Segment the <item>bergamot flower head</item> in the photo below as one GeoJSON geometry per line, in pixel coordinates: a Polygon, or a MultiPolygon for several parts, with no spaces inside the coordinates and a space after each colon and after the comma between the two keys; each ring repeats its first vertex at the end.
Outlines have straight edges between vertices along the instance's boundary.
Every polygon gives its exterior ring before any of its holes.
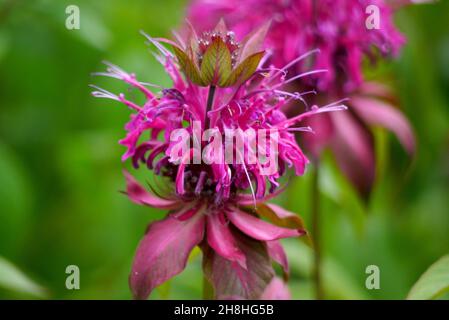
{"type": "Polygon", "coordinates": [[[147,38],[159,51],[156,55],[173,82],[172,87],[166,88],[138,81],[135,76],[107,62],[107,71],[99,74],[121,80],[140,91],[145,99],[144,103],[138,104],[121,93],[117,95],[95,86],[94,96],[119,101],[132,110],[131,118],[125,127],[128,135],[119,142],[127,148],[122,160],[132,159],[133,166],[138,169],[141,164],[158,176],[163,177],[166,186],[164,195],[153,187],[153,192],[148,191],[126,171],[127,188],[126,193],[135,203],[171,211],[163,220],[151,223],[137,250],[130,276],[130,286],[135,298],[146,298],[154,288],[182,271],[185,267],[190,253],[195,246],[201,246],[204,258],[203,267],[205,275],[212,285],[217,298],[235,296],[254,299],[262,297],[275,276],[272,262],[280,263],[287,278],[288,263],[279,239],[304,235],[305,231],[301,219],[296,215],[266,201],[283,191],[281,179],[291,167],[298,176],[303,174],[308,160],[296,142],[294,134],[300,132],[310,133],[313,129],[299,125],[303,120],[319,113],[344,110],[346,106],[336,103],[321,107],[311,106],[304,112],[288,118],[281,110],[284,105],[294,102],[303,103],[305,96],[314,92],[287,92],[283,87],[298,78],[313,74],[313,71],[285,78],[286,70],[264,65],[267,59],[261,55],[250,69],[244,62],[254,56],[251,49],[245,49],[248,43],[262,42],[260,30],[251,34],[244,46],[237,46],[227,30],[228,39],[214,31],[199,43],[196,53],[175,54],[166,49],[161,43],[174,44],[172,40],[147,38]],[[244,56],[234,55],[236,67],[229,73],[239,80],[220,83],[222,78],[220,58],[213,58],[218,65],[214,67],[211,78],[201,76],[201,83],[187,71],[194,62],[209,75],[208,68],[204,67],[209,51],[229,53],[232,67],[232,50],[238,50],[244,56]],[[186,64],[186,55],[191,59],[196,58],[186,64]],[[243,72],[236,71],[244,63],[243,72]]]}

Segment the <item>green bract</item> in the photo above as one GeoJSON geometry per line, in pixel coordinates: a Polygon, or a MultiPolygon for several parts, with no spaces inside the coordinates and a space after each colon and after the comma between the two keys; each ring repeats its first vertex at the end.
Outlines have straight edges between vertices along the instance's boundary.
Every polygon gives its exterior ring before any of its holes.
{"type": "Polygon", "coordinates": [[[262,49],[262,45],[269,26],[269,22],[246,37],[241,43],[235,42],[233,32],[228,31],[223,21],[220,21],[212,32],[206,32],[199,38],[193,29],[187,43],[190,44],[183,48],[177,45],[172,45],[174,52],[183,71],[188,80],[200,86],[211,86],[228,87],[242,84],[254,74],[265,52],[262,49]]]}

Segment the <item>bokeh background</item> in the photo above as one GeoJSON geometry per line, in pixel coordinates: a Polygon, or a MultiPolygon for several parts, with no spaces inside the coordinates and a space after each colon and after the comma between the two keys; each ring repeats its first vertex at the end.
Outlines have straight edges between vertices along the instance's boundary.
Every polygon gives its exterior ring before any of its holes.
{"type": "MultiPolygon", "coordinates": [[[[116,92],[129,90],[117,81],[90,77],[90,72],[103,71],[102,60],[108,60],[137,75],[141,80],[169,85],[168,79],[149,51],[138,31],[143,30],[154,36],[169,36],[170,29],[180,26],[186,1],[173,0],[101,1],[61,0],[12,1],[2,0],[0,4],[0,298],[101,299],[130,299],[127,280],[134,251],[148,223],[163,216],[163,212],[135,205],[119,192],[125,185],[120,157],[125,149],[116,143],[124,134],[123,126],[130,112],[116,102],[92,98],[88,84],[95,83],[116,92]],[[65,29],[65,8],[73,3],[81,10],[81,30],[65,29]],[[65,286],[67,265],[78,265],[81,273],[81,290],[67,290],[65,286]]],[[[404,299],[411,287],[430,264],[449,250],[449,0],[432,5],[410,6],[400,11],[396,18],[400,28],[408,38],[408,43],[397,61],[367,67],[367,79],[379,79],[395,88],[403,109],[415,128],[418,144],[417,156],[410,161],[394,137],[379,129],[375,133],[378,141],[379,167],[375,192],[368,203],[362,202],[334,166],[330,157],[325,161],[320,182],[323,214],[324,286],[328,299],[404,299]],[[379,266],[381,273],[381,290],[365,289],[365,267],[371,264],[379,266]]],[[[294,298],[307,299],[314,297],[310,279],[311,251],[304,243],[295,240],[286,242],[292,269],[291,287],[294,298]]],[[[201,298],[202,279],[200,253],[196,252],[185,272],[154,292],[151,298],[201,298]]],[[[291,181],[286,193],[276,200],[299,214],[309,223],[310,173],[291,181]]]]}

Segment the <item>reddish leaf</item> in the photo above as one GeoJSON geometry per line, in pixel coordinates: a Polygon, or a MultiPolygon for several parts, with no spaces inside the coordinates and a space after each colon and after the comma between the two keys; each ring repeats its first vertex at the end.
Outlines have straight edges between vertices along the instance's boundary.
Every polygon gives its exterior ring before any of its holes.
{"type": "Polygon", "coordinates": [[[287,257],[285,251],[282,246],[280,242],[281,241],[275,240],[271,241],[266,241],[267,245],[269,256],[277,263],[282,267],[283,271],[284,279],[288,281],[289,275],[289,266],[287,257]]]}
{"type": "Polygon", "coordinates": [[[127,184],[127,189],[126,193],[131,200],[137,204],[150,206],[155,208],[164,209],[174,209],[180,206],[179,202],[172,200],[163,199],[156,196],[152,194],[142,187],[130,173],[126,171],[123,171],[125,176],[127,184]]]}
{"type": "Polygon", "coordinates": [[[247,271],[235,262],[232,262],[223,258],[206,245],[202,247],[204,255],[203,266],[204,273],[214,288],[216,298],[240,297],[244,299],[256,299],[260,297],[275,274],[264,243],[245,236],[238,232],[234,232],[237,244],[246,257],[247,271]]]}
{"type": "Polygon", "coordinates": [[[304,231],[300,231],[296,229],[290,229],[276,226],[264,221],[237,208],[232,208],[234,209],[227,212],[227,216],[232,223],[239,229],[244,233],[253,238],[259,240],[267,241],[274,240],[291,237],[299,236],[305,233],[304,231]]]}
{"type": "Polygon", "coordinates": [[[184,270],[191,250],[203,240],[205,219],[200,211],[195,216],[185,221],[178,220],[171,215],[161,221],[154,222],[150,225],[146,234],[139,244],[134,260],[131,274],[129,279],[130,285],[134,298],[139,299],[146,299],[153,289],[184,270]]]}
{"type": "Polygon", "coordinates": [[[351,97],[351,104],[353,108],[364,121],[371,125],[379,125],[393,132],[409,154],[413,154],[415,150],[415,140],[412,128],[404,115],[397,109],[391,105],[378,99],[372,98],[366,98],[358,96],[358,97],[351,97]]]}
{"type": "Polygon", "coordinates": [[[207,240],[209,245],[220,255],[224,258],[230,261],[234,261],[238,263],[242,268],[246,269],[246,260],[244,255],[241,251],[237,246],[234,237],[231,232],[228,225],[225,225],[220,219],[218,213],[212,213],[207,216],[207,240]]]}

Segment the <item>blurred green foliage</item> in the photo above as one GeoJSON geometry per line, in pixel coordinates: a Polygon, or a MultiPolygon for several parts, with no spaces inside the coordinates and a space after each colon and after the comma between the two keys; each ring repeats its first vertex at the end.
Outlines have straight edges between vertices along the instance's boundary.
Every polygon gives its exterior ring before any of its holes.
{"type": "MultiPolygon", "coordinates": [[[[148,223],[163,216],[163,212],[135,205],[118,191],[125,189],[120,157],[124,149],[116,143],[124,134],[123,126],[129,115],[128,109],[110,101],[91,98],[88,84],[94,83],[117,92],[128,88],[114,80],[92,78],[89,73],[103,70],[101,60],[107,60],[135,73],[143,81],[170,84],[161,67],[149,53],[139,29],[155,36],[169,36],[169,29],[178,27],[184,14],[185,1],[173,0],[102,1],[64,0],[10,1],[2,0],[0,8],[0,256],[10,261],[0,264],[0,278],[6,274],[25,275],[20,279],[29,290],[14,290],[13,286],[0,286],[0,298],[27,298],[40,297],[31,291],[45,287],[45,297],[75,299],[130,299],[127,279],[134,251],[148,223]],[[81,272],[81,290],[70,291],[65,288],[65,267],[72,264],[79,265],[81,272]],[[79,5],[81,13],[81,30],[65,29],[65,8],[71,4],[79,5]]],[[[403,299],[426,268],[449,251],[449,21],[449,0],[433,5],[411,6],[401,11],[397,18],[399,26],[408,37],[408,43],[397,61],[379,66],[367,73],[369,79],[381,79],[395,87],[404,111],[415,126],[419,147],[415,160],[410,161],[395,139],[381,130],[376,130],[377,146],[381,158],[376,188],[368,206],[359,201],[350,186],[336,170],[331,158],[325,161],[321,179],[324,228],[325,286],[329,298],[370,298],[403,299]],[[381,290],[365,289],[365,267],[371,264],[379,265],[381,272],[381,290]]],[[[151,298],[201,298],[200,254],[194,254],[186,271],[155,292],[151,298]]],[[[295,241],[286,242],[292,265],[291,287],[295,298],[307,299],[312,297],[310,278],[310,249],[295,241]]],[[[310,173],[301,178],[292,179],[286,193],[278,201],[310,222],[309,186],[310,173]]]]}

